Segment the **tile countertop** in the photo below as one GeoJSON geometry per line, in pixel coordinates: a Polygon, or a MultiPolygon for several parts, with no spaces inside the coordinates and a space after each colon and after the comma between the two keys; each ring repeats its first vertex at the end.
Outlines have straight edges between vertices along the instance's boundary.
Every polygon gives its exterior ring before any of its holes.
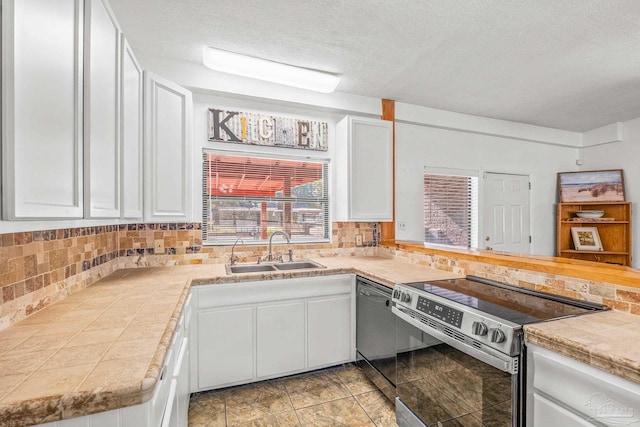
{"type": "Polygon", "coordinates": [[[376,257],[328,257],[313,259],[327,267],[323,269],[227,275],[223,264],[144,268],[119,270],[92,285],[0,332],[0,426],[24,426],[60,420],[142,403],[151,398],[163,361],[190,286],[197,285],[349,273],[360,274],[390,287],[398,283],[422,280],[432,280],[461,277],[453,273],[396,260],[376,257]]]}
{"type": "Polygon", "coordinates": [[[616,311],[606,311],[586,315],[524,326],[526,342],[535,344],[631,381],[640,383],[640,321],[640,317],[616,311]]]}

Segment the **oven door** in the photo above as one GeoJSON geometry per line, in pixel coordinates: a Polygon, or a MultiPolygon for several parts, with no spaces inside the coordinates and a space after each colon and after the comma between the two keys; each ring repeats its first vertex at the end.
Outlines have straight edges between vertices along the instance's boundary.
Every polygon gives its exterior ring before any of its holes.
{"type": "Polygon", "coordinates": [[[506,356],[501,360],[493,355],[480,354],[478,349],[449,336],[429,322],[433,326],[428,326],[420,320],[420,315],[414,313],[414,317],[394,307],[393,311],[397,317],[397,400],[396,404],[397,422],[400,427],[485,427],[513,427],[519,425],[518,401],[519,397],[517,366],[517,359],[506,356]],[[418,327],[422,332],[418,345],[415,336],[406,336],[407,324],[418,327]]]}

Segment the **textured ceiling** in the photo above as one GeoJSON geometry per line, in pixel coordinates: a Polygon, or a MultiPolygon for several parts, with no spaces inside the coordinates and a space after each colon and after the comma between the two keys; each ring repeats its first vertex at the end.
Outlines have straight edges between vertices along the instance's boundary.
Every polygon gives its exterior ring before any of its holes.
{"type": "Polygon", "coordinates": [[[398,101],[452,111],[575,131],[585,131],[614,122],[640,117],[640,0],[267,0],[109,0],[132,47],[148,54],[201,63],[201,50],[204,45],[294,65],[336,73],[343,77],[337,91],[398,101]]]}

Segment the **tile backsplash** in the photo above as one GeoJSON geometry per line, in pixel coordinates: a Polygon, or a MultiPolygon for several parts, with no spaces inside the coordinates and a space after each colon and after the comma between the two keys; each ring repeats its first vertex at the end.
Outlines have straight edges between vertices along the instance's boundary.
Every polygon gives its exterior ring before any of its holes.
{"type": "MultiPolygon", "coordinates": [[[[229,262],[231,246],[203,246],[201,223],[159,223],[154,224],[131,224],[0,234],[0,330],[53,303],[88,286],[119,268],[216,263],[229,262]]],[[[314,244],[295,244],[294,249],[295,259],[322,256],[382,255],[461,274],[472,274],[525,287],[606,304],[613,309],[640,315],[640,290],[612,284],[552,275],[540,272],[510,268],[479,262],[456,259],[454,255],[448,256],[412,252],[388,247],[375,247],[376,223],[332,223],[332,243],[314,244]],[[364,247],[356,247],[356,235],[362,235],[364,247]]],[[[236,247],[235,252],[241,262],[253,262],[267,251],[266,245],[245,245],[236,247]]],[[[274,250],[286,249],[283,242],[274,240],[274,250]]]]}
{"type": "Polygon", "coordinates": [[[527,270],[456,258],[453,252],[448,256],[409,251],[387,247],[378,249],[378,255],[390,256],[406,261],[457,273],[461,275],[473,275],[521,287],[606,305],[613,309],[633,314],[640,315],[640,289],[613,284],[590,280],[557,275],[538,271],[527,270]]]}
{"type": "MultiPolygon", "coordinates": [[[[202,241],[201,223],[157,223],[153,224],[128,224],[0,234],[0,330],[53,303],[93,283],[118,268],[129,267],[228,262],[231,248],[227,246],[203,246],[202,241]],[[162,242],[162,252],[156,253],[155,248],[158,241],[162,242]]],[[[355,248],[355,234],[362,234],[364,243],[369,242],[373,239],[373,228],[371,223],[333,223],[332,228],[332,242],[324,244],[295,245],[294,253],[298,257],[309,256],[313,254],[353,254],[366,248],[355,248]]],[[[235,249],[241,260],[252,261],[266,252],[266,245],[247,245],[235,249]]]]}
{"type": "Polygon", "coordinates": [[[118,226],[97,226],[77,228],[2,234],[0,250],[0,330],[92,283],[117,268],[116,260],[118,256],[118,226]]]}

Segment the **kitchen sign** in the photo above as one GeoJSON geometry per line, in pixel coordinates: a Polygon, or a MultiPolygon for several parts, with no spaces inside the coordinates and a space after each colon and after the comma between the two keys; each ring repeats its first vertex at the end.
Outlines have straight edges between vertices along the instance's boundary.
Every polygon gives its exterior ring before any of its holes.
{"type": "Polygon", "coordinates": [[[328,129],[328,124],[324,122],[264,115],[210,108],[208,112],[208,140],[218,142],[281,147],[321,151],[327,151],[328,129]]]}

